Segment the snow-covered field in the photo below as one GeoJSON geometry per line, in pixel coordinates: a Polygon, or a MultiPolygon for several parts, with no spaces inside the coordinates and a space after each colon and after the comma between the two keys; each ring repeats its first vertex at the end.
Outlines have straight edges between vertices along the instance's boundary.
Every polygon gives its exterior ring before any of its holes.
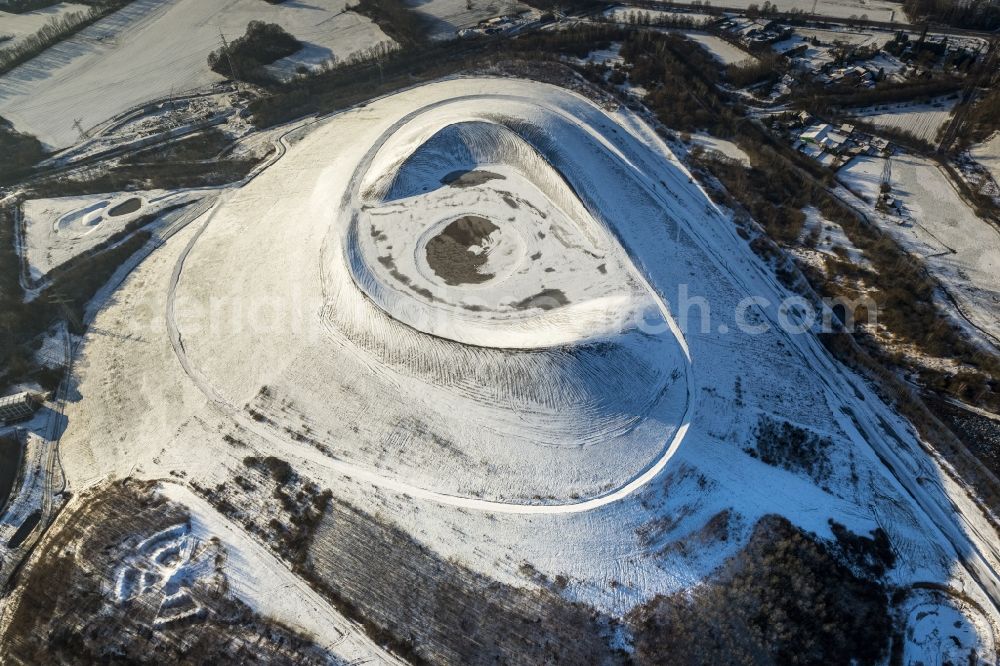
{"type": "Polygon", "coordinates": [[[855,109],[850,112],[858,119],[876,126],[905,131],[932,144],[936,143],[939,131],[949,120],[957,100],[943,98],[929,103],[889,105],[863,109],[855,109]]]}
{"type": "Polygon", "coordinates": [[[90,8],[86,5],[69,2],[60,2],[44,8],[20,14],[0,11],[0,37],[11,37],[12,39],[0,42],[0,50],[14,46],[35,33],[51,20],[61,18],[69,14],[81,12],[86,13],[90,8]]]}
{"type": "MultiPolygon", "coordinates": [[[[931,160],[907,155],[893,157],[892,170],[892,193],[904,206],[905,224],[897,225],[890,218],[883,227],[912,253],[923,258],[931,272],[938,277],[964,313],[976,326],[996,339],[1000,339],[1000,230],[978,217],[960,197],[944,173],[931,160]]],[[[853,191],[873,202],[877,200],[884,162],[883,158],[857,157],[840,171],[837,177],[853,191]]]]}
{"type": "Polygon", "coordinates": [[[950,597],[935,589],[918,589],[911,592],[902,604],[906,620],[903,639],[904,643],[902,664],[950,664],[971,663],[996,664],[996,644],[989,628],[989,621],[985,618],[981,609],[971,605],[957,597],[950,597]]]}
{"type": "Polygon", "coordinates": [[[707,151],[714,151],[730,159],[735,160],[748,167],[751,165],[749,156],[737,145],[733,142],[706,134],[701,133],[691,134],[691,143],[702,148],[707,151]]]}
{"type": "Polygon", "coordinates": [[[503,15],[511,15],[530,10],[531,8],[514,0],[408,0],[408,4],[430,24],[430,34],[432,39],[451,39],[458,31],[474,26],[484,20],[503,15]]]}
{"type": "Polygon", "coordinates": [[[736,64],[746,61],[754,60],[753,56],[748,52],[740,48],[717,36],[696,32],[686,32],[685,36],[697,43],[713,55],[714,58],[724,65],[736,64]]]}
{"type": "MultiPolygon", "coordinates": [[[[210,487],[231,481],[246,455],[275,455],[337,496],[398,524],[442,556],[522,587],[521,564],[570,580],[565,595],[620,613],[653,595],[694,585],[743,544],[759,516],[775,512],[826,538],[831,517],[859,534],[883,526],[899,558],[889,582],[935,581],[955,586],[987,606],[984,590],[997,597],[995,545],[974,535],[984,527],[969,499],[922,452],[912,431],[863,383],[832,362],[815,337],[787,330],[799,317],[778,305],[785,293],[654,131],[625,108],[609,114],[578,95],[548,85],[507,79],[468,78],[424,85],[324,119],[255,180],[222,198],[215,211],[176,234],[132,273],[95,321],[75,364],[76,399],[67,405],[61,458],[74,493],[109,477],[185,478],[210,487]],[[801,469],[773,467],[748,453],[767,420],[787,421],[832,442],[821,479],[801,469]],[[453,232],[452,267],[427,260],[429,243],[454,221],[472,215],[490,220],[453,232]],[[647,319],[610,326],[615,317],[639,309],[647,319]],[[719,514],[728,515],[722,535],[707,528],[719,514]],[[960,527],[952,505],[959,507],[970,530],[960,527]],[[547,292],[548,301],[522,298],[547,292]]],[[[225,534],[226,523],[189,498],[205,533],[225,534]]],[[[255,565],[266,556],[238,546],[255,565]]]]}
{"type": "Polygon", "coordinates": [[[842,29],[835,30],[795,27],[794,33],[806,39],[816,39],[824,44],[845,43],[857,46],[876,44],[880,44],[892,39],[893,34],[861,30],[842,29]]]}
{"type": "Polygon", "coordinates": [[[207,54],[221,46],[220,30],[230,40],[243,34],[250,19],[278,23],[307,45],[303,51],[274,66],[293,71],[300,64],[308,66],[335,57],[340,59],[388,39],[380,29],[365,18],[344,10],[347,0],[315,0],[311,2],[272,4],[257,0],[225,0],[217,3],[198,0],[138,0],[51,48],[0,78],[0,114],[21,130],[34,134],[51,147],[66,147],[80,138],[74,124],[78,119],[86,129],[139,103],[201,87],[223,79],[207,67],[207,54]]]}

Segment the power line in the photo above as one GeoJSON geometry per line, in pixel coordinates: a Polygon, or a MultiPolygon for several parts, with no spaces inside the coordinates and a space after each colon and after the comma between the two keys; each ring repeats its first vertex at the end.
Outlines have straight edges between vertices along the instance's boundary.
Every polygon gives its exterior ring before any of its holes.
{"type": "Polygon", "coordinates": [[[220,27],[219,33],[223,46],[223,52],[225,55],[229,64],[231,72],[231,77],[235,83],[238,93],[242,93],[240,81],[236,73],[236,69],[232,61],[228,43],[220,27]]]}

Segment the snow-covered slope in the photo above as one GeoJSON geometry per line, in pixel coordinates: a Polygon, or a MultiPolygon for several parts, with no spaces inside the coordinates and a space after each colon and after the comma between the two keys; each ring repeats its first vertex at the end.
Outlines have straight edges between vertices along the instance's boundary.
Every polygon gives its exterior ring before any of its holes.
{"type": "Polygon", "coordinates": [[[991,174],[995,182],[1000,183],[1000,131],[992,135],[987,141],[972,147],[970,151],[975,160],[984,166],[991,174]]]}
{"type": "MultiPolygon", "coordinates": [[[[338,456],[427,490],[520,503],[602,496],[642,475],[675,449],[682,434],[691,392],[685,344],[670,314],[622,250],[610,225],[619,196],[629,196],[633,220],[655,221],[663,214],[658,202],[606,151],[605,138],[581,132],[573,115],[534,103],[528,96],[467,95],[420,108],[389,125],[351,171],[329,176],[318,192],[325,197],[308,208],[273,214],[287,221],[274,229],[296,242],[322,234],[318,288],[318,321],[306,321],[313,334],[290,346],[284,331],[260,331],[261,363],[232,363],[243,329],[198,336],[178,326],[188,361],[226,405],[246,405],[278,427],[326,434],[316,440],[338,456]],[[472,215],[496,227],[483,248],[467,250],[435,267],[429,250],[449,226],[472,215]],[[464,281],[448,285],[447,272],[476,257],[489,260],[464,281]],[[361,432],[370,445],[344,446],[361,432]],[[333,401],[343,409],[325,409],[333,401]]],[[[237,206],[223,208],[186,260],[177,299],[190,303],[235,303],[248,292],[284,305],[299,297],[289,290],[317,283],[245,260],[276,241],[236,231],[245,221],[237,206]],[[215,279],[219,265],[232,266],[225,281],[215,279]]],[[[310,164],[321,157],[300,150],[291,164],[310,164]]],[[[309,144],[322,152],[335,134],[309,144]]]]}
{"type": "Polygon", "coordinates": [[[110,195],[87,195],[28,200],[23,205],[24,227],[24,249],[31,278],[36,280],[76,256],[99,245],[142,218],[166,209],[177,210],[184,205],[198,200],[204,194],[197,191],[167,192],[161,189],[140,192],[118,193],[110,195]]]}

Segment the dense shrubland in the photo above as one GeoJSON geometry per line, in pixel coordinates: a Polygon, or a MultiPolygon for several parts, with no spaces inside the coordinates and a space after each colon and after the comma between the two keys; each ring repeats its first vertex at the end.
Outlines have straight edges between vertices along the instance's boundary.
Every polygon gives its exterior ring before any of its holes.
{"type": "Polygon", "coordinates": [[[34,136],[18,132],[12,125],[0,117],[0,153],[3,157],[0,161],[0,186],[15,182],[27,174],[34,165],[44,158],[45,151],[41,143],[34,136]]]}
{"type": "MultiPolygon", "coordinates": [[[[883,570],[892,563],[881,558],[886,551],[859,541],[853,547],[837,544],[831,548],[777,516],[767,516],[758,523],[747,547],[725,564],[717,577],[694,590],[657,598],[633,611],[628,618],[635,634],[635,661],[639,664],[878,664],[886,657],[892,627],[886,587],[867,575],[858,575],[854,570],[883,570]]],[[[876,540],[850,535],[853,540],[876,540]]]]}
{"type": "Polygon", "coordinates": [[[905,13],[915,20],[928,20],[940,22],[964,28],[987,30],[993,30],[1000,27],[1000,7],[993,0],[971,0],[967,1],[951,0],[904,0],[903,4],[905,13]]]}
{"type": "Polygon", "coordinates": [[[59,4],[60,0],[0,0],[0,11],[2,11],[19,14],[45,8],[57,4],[59,4]]]}
{"type": "Polygon", "coordinates": [[[664,125],[683,131],[707,130],[719,136],[733,136],[737,118],[732,111],[714,91],[722,76],[719,65],[707,51],[679,34],[638,31],[628,35],[621,47],[621,55],[630,66],[628,76],[632,83],[647,88],[646,102],[664,125]]]}
{"type": "Polygon", "coordinates": [[[764,463],[807,475],[818,483],[826,482],[834,471],[830,458],[830,450],[833,445],[832,440],[785,421],[779,421],[763,415],[759,420],[755,434],[754,446],[747,449],[749,453],[764,463]]]}
{"type": "Polygon", "coordinates": [[[123,163],[110,168],[106,172],[80,179],[52,178],[32,183],[29,189],[30,195],[37,198],[79,195],[142,189],[172,189],[220,185],[234,182],[246,176],[259,161],[254,159],[231,159],[209,160],[198,159],[191,161],[148,161],[137,164],[123,163]]]}
{"type": "Polygon", "coordinates": [[[955,77],[947,76],[939,76],[935,78],[895,83],[885,82],[874,88],[862,89],[851,87],[804,85],[794,96],[796,103],[812,113],[823,115],[836,109],[913,101],[919,99],[929,99],[957,92],[963,85],[963,80],[955,77]]]}
{"type": "Polygon", "coordinates": [[[986,140],[993,133],[1000,130],[1000,88],[994,88],[988,92],[972,106],[965,121],[963,130],[965,143],[974,143],[986,140]]]}
{"type": "Polygon", "coordinates": [[[0,514],[4,511],[20,470],[21,452],[21,445],[15,436],[2,435],[0,439],[0,514]]]}

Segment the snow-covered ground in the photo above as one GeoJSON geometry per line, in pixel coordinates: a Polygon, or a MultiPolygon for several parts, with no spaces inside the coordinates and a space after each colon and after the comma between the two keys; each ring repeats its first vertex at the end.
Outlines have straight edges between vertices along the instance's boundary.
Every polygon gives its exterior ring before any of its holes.
{"type": "Polygon", "coordinates": [[[974,159],[988,170],[996,183],[1000,184],[1000,131],[992,135],[988,140],[980,144],[973,146],[970,151],[974,159]]]}
{"type": "Polygon", "coordinates": [[[825,65],[834,61],[834,57],[829,46],[811,44],[803,36],[796,34],[783,40],[771,44],[773,51],[783,54],[806,43],[806,49],[796,57],[795,61],[806,68],[818,70],[825,65]]]}
{"type": "Polygon", "coordinates": [[[276,65],[292,72],[300,63],[307,66],[335,57],[341,59],[388,39],[380,29],[365,18],[344,10],[348,0],[315,0],[311,2],[271,4],[258,0],[224,0],[218,3],[201,0],[136,0],[0,78],[0,114],[21,130],[34,134],[51,147],[66,147],[80,138],[74,123],[78,120],[87,129],[137,104],[223,80],[207,67],[207,54],[221,46],[220,32],[230,40],[244,34],[248,21],[259,20],[278,23],[307,45],[304,52],[276,65]]]}
{"type": "MultiPolygon", "coordinates": [[[[988,222],[979,218],[957,193],[946,175],[931,160],[900,154],[892,159],[892,195],[904,205],[903,225],[894,223],[900,218],[888,218],[883,228],[915,255],[922,257],[931,272],[939,279],[965,314],[979,329],[1000,340],[1000,230],[988,222]]],[[[872,204],[878,197],[884,158],[857,157],[838,173],[838,178],[853,191],[863,196],[872,204]]]]}
{"type": "Polygon", "coordinates": [[[451,39],[461,30],[472,27],[487,19],[504,15],[512,15],[531,10],[530,7],[514,0],[408,0],[408,4],[430,24],[430,35],[432,39],[451,39]]]}
{"type": "Polygon", "coordinates": [[[905,131],[932,144],[937,142],[939,130],[949,121],[957,99],[942,98],[928,103],[909,103],[890,105],[883,105],[862,109],[854,109],[850,112],[858,119],[876,126],[905,131]]]}
{"type": "Polygon", "coordinates": [[[0,38],[11,36],[12,40],[0,41],[0,50],[14,46],[35,33],[50,21],[64,17],[68,14],[89,12],[90,6],[69,2],[60,2],[44,8],[20,14],[0,11],[0,38]]]}
{"type": "Polygon", "coordinates": [[[748,52],[717,36],[696,32],[686,32],[685,36],[697,43],[713,55],[714,58],[724,65],[734,64],[754,60],[754,57],[748,52]]]}
{"type": "Polygon", "coordinates": [[[32,279],[36,280],[72,258],[96,246],[141,217],[169,207],[195,201],[202,195],[195,191],[174,193],[161,190],[151,190],[107,195],[87,195],[25,201],[23,205],[25,232],[24,249],[32,279]],[[138,208],[128,205],[137,198],[138,208]],[[115,209],[124,204],[125,208],[115,209]]]}
{"type": "Polygon", "coordinates": [[[113,476],[186,478],[211,487],[230,481],[247,455],[275,455],[340,498],[393,521],[439,554],[506,582],[526,584],[518,569],[527,561],[547,575],[568,575],[567,595],[621,613],[639,601],[696,584],[744,542],[759,516],[775,512],[826,538],[831,517],[859,534],[883,526],[898,556],[889,582],[935,581],[956,586],[988,607],[986,593],[998,597],[996,549],[971,501],[921,450],[914,434],[865,384],[834,363],[814,336],[787,330],[799,320],[778,304],[788,295],[653,130],[625,108],[610,115],[580,96],[541,83],[472,77],[424,85],[324,119],[255,180],[222,198],[213,212],[174,236],[134,271],[96,319],[75,365],[75,400],[67,404],[62,457],[73,492],[113,476]],[[454,293],[417,266],[426,245],[419,221],[389,207],[395,195],[421,212],[451,203],[456,217],[474,213],[516,233],[526,248],[508,263],[505,231],[470,250],[487,254],[486,273],[512,280],[512,286],[561,289],[569,302],[505,316],[501,307],[467,310],[456,327],[454,293]],[[750,455],[758,428],[770,419],[787,421],[832,442],[822,479],[802,469],[773,467],[750,455]],[[593,339],[558,312],[589,302],[592,316],[644,302],[655,302],[644,341],[639,322],[593,339]],[[527,341],[543,326],[557,326],[565,345],[514,349],[459,341],[476,327],[527,341]],[[382,209],[400,222],[391,250],[369,227],[382,209]],[[567,437],[566,432],[610,425],[616,430],[593,441],[567,437]],[[595,274],[579,253],[607,254],[606,273],[595,274]],[[722,535],[708,527],[728,509],[722,535]],[[402,278],[421,279],[407,295],[402,278]]]}
{"type": "Polygon", "coordinates": [[[620,54],[621,42],[612,42],[607,48],[594,50],[587,54],[586,58],[577,58],[576,61],[582,64],[591,63],[606,65],[610,67],[624,63],[624,59],[620,54]]]}
{"type": "Polygon", "coordinates": [[[843,258],[857,265],[870,268],[870,263],[864,256],[861,250],[854,246],[842,228],[837,224],[826,219],[819,210],[814,207],[810,206],[803,209],[806,219],[804,224],[800,241],[800,246],[793,250],[795,256],[821,270],[825,270],[827,258],[843,258]],[[815,239],[815,248],[806,247],[808,238],[815,239]]]}
{"type": "MultiPolygon", "coordinates": [[[[856,46],[884,44],[892,38],[893,33],[871,31],[837,30],[795,28],[792,36],[771,45],[775,52],[784,53],[798,47],[805,46],[805,50],[795,57],[796,64],[811,70],[816,70],[836,60],[833,50],[839,42],[856,46]]],[[[904,67],[903,63],[891,55],[881,53],[874,58],[858,63],[868,68],[872,68],[875,73],[881,68],[890,79],[904,67]]]]}
{"type": "Polygon", "coordinates": [[[995,640],[988,620],[980,609],[955,596],[951,596],[934,589],[916,589],[902,602],[901,615],[905,617],[903,656],[902,663],[907,665],[952,664],[970,663],[995,664],[997,654],[995,640]]]}
{"type": "Polygon", "coordinates": [[[714,151],[730,159],[735,160],[749,167],[751,163],[748,155],[737,145],[733,142],[728,140],[722,139],[706,134],[701,133],[691,134],[691,143],[702,148],[707,151],[714,151]]]}
{"type": "Polygon", "coordinates": [[[186,507],[191,517],[191,535],[205,541],[218,537],[225,550],[224,572],[231,592],[262,615],[303,633],[345,664],[363,663],[396,664],[403,663],[371,641],[359,626],[350,622],[334,609],[307,583],[294,574],[287,565],[242,529],[221,517],[208,502],[188,489],[175,483],[164,483],[160,489],[162,495],[186,507]]]}
{"type": "Polygon", "coordinates": [[[893,33],[883,33],[864,30],[841,29],[837,30],[795,27],[794,33],[806,39],[815,39],[826,44],[832,44],[840,42],[858,46],[884,43],[893,37],[893,33]]]}

